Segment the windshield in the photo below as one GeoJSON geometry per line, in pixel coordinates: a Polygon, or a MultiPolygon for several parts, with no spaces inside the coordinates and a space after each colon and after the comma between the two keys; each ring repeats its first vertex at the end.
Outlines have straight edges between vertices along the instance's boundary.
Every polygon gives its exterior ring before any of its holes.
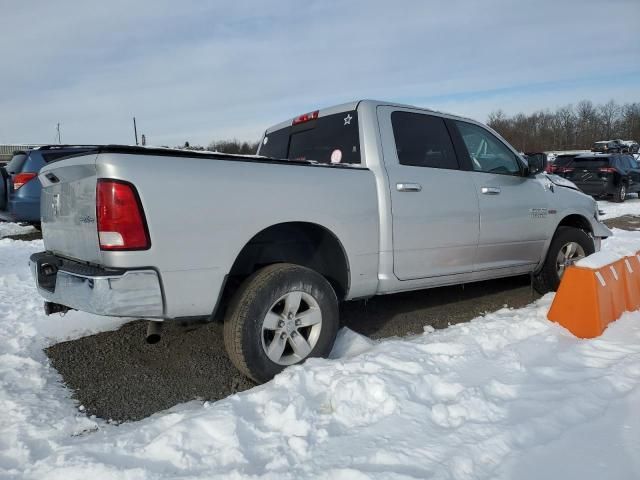
{"type": "Polygon", "coordinates": [[[20,153],[14,155],[10,161],[6,166],[7,173],[13,174],[20,173],[23,166],[28,155],[24,153],[20,153]]]}
{"type": "Polygon", "coordinates": [[[320,163],[349,164],[361,164],[357,111],[349,111],[322,117],[310,121],[271,132],[266,134],[257,154],[268,157],[295,160],[312,160],[320,163]]]}

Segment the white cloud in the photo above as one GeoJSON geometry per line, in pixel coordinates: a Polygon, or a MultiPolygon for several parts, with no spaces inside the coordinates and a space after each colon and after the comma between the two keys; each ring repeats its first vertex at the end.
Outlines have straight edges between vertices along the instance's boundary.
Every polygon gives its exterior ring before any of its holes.
{"type": "Polygon", "coordinates": [[[599,100],[637,101],[638,88],[617,86],[615,81],[586,84],[581,80],[601,76],[613,67],[623,74],[637,69],[640,51],[635,24],[640,13],[638,1],[612,0],[605,6],[594,0],[516,2],[502,1],[359,1],[197,2],[141,1],[79,2],[12,2],[0,0],[0,56],[11,72],[0,75],[0,141],[52,142],[57,121],[61,122],[65,142],[127,143],[132,141],[131,116],[136,115],[141,131],[157,144],[206,143],[215,138],[256,138],[265,127],[306,110],[363,97],[394,100],[433,99],[431,105],[484,119],[489,111],[501,108],[508,112],[546,108],[585,98],[599,100]],[[543,82],[577,82],[578,88],[570,91],[566,88],[528,89],[543,82]],[[503,94],[469,93],[506,89],[503,94]]]}

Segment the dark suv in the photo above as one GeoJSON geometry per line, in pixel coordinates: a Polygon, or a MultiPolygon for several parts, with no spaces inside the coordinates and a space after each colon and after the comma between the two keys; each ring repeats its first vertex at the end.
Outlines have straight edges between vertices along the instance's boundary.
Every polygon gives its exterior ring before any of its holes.
{"type": "Polygon", "coordinates": [[[591,149],[592,152],[609,153],[621,153],[627,149],[626,145],[624,144],[622,140],[610,140],[608,141],[599,141],[594,143],[591,149]]]}
{"type": "Polygon", "coordinates": [[[640,167],[638,163],[631,155],[623,154],[583,154],[577,156],[561,170],[554,173],[566,178],[576,184],[583,192],[596,197],[612,195],[615,202],[623,202],[627,193],[640,192],[640,167]]]}
{"type": "Polygon", "coordinates": [[[53,145],[38,147],[32,150],[16,151],[8,164],[0,169],[0,221],[5,221],[31,223],[37,226],[40,222],[40,203],[41,185],[37,178],[38,171],[46,164],[64,157],[81,153],[96,148],[92,146],[53,145]]]}

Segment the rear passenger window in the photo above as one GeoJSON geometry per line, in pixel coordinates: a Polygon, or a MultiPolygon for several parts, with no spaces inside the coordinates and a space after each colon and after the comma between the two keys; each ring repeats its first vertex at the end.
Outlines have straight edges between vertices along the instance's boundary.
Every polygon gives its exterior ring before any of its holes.
{"type": "Polygon", "coordinates": [[[452,142],[443,118],[428,115],[397,111],[392,113],[391,118],[399,163],[403,165],[445,169],[458,169],[459,165],[454,151],[452,142]]]}

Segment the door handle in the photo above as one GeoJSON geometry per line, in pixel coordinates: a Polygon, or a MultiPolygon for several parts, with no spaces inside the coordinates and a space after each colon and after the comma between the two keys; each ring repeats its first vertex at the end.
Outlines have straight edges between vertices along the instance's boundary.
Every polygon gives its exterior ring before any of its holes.
{"type": "Polygon", "coordinates": [[[397,191],[402,192],[419,192],[422,190],[422,186],[420,184],[416,183],[397,183],[396,186],[397,191]]]}
{"type": "Polygon", "coordinates": [[[497,195],[501,193],[501,189],[498,187],[482,187],[481,189],[481,193],[487,195],[497,195]]]}

